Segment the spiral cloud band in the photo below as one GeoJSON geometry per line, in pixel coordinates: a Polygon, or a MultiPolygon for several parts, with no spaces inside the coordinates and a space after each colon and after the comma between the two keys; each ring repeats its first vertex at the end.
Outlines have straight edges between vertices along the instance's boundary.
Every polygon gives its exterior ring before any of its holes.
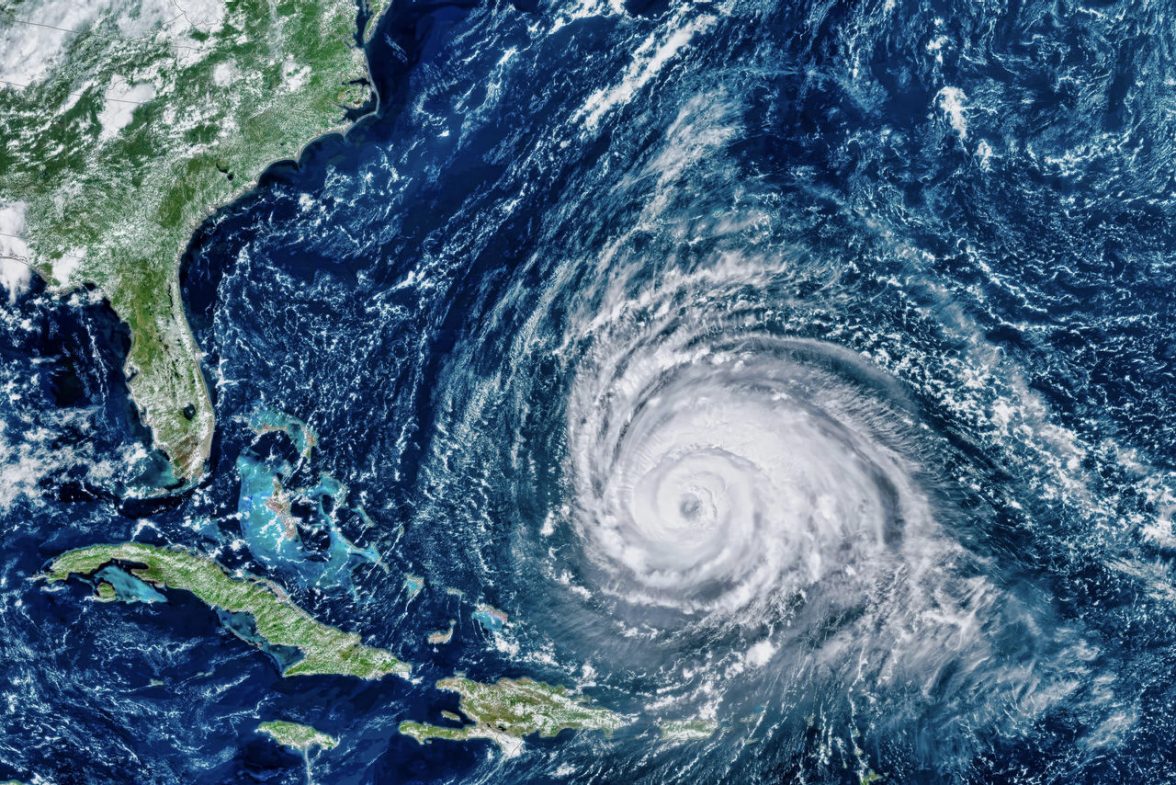
{"type": "Polygon", "coordinates": [[[863,384],[870,372],[844,352],[816,343],[765,337],[747,337],[735,342],[706,347],[688,339],[651,346],[642,344],[578,379],[569,413],[569,438],[578,506],[575,524],[587,554],[629,601],[660,605],[688,613],[737,614],[793,595],[836,575],[874,569],[888,551],[901,546],[905,526],[926,526],[928,504],[912,479],[913,468],[894,450],[895,433],[863,384]]]}

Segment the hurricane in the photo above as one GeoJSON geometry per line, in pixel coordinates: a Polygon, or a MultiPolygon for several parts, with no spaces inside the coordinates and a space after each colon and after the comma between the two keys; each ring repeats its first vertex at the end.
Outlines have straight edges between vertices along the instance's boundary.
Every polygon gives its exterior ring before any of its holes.
{"type": "MultiPolygon", "coordinates": [[[[925,505],[901,462],[874,428],[886,412],[869,412],[852,387],[852,379],[840,383],[820,366],[806,367],[804,354],[819,354],[821,347],[750,337],[730,347],[693,347],[672,339],[643,356],[639,350],[611,360],[598,389],[577,391],[569,416],[569,442],[575,455],[576,528],[593,558],[646,589],[637,599],[686,611],[738,611],[758,599],[795,594],[832,572],[847,571],[901,542],[906,519],[925,524],[925,505]]],[[[833,355],[853,371],[852,358],[833,355]]]]}
{"type": "MultiPolygon", "coordinates": [[[[1094,655],[996,559],[974,548],[976,530],[991,513],[974,493],[989,471],[935,425],[935,415],[903,381],[846,341],[821,311],[850,299],[835,259],[809,259],[767,209],[776,197],[747,185],[727,150],[741,132],[739,103],[723,93],[691,96],[678,111],[663,140],[617,179],[583,182],[565,209],[587,232],[582,244],[565,222],[486,303],[439,378],[434,459],[423,464],[421,520],[445,520],[464,533],[449,569],[470,574],[528,620],[494,639],[505,652],[526,651],[538,663],[575,663],[583,678],[624,695],[620,705],[673,720],[718,722],[722,730],[704,745],[710,776],[749,777],[748,760],[723,755],[730,722],[762,734],[768,749],[803,744],[806,734],[822,735],[817,758],[869,778],[868,758],[839,738],[892,738],[897,719],[937,731],[914,742],[922,748],[907,772],[917,772],[920,760],[981,755],[989,739],[1053,710],[1073,688],[1041,659],[1094,655]]],[[[635,762],[671,778],[650,754],[635,762]]]]}

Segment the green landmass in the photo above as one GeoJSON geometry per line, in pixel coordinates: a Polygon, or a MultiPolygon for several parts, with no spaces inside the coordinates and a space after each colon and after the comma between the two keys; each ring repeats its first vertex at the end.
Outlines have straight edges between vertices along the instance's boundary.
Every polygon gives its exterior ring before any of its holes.
{"type": "Polygon", "coordinates": [[[460,694],[460,712],[473,723],[454,728],[411,721],[401,722],[400,732],[422,743],[437,739],[460,741],[479,738],[494,741],[507,755],[517,753],[524,737],[536,733],[543,737],[554,737],[564,730],[598,730],[609,733],[629,723],[629,719],[606,709],[590,705],[584,697],[573,694],[564,687],[526,679],[502,679],[489,685],[458,676],[437,681],[437,688],[460,694]]]}
{"type": "Polygon", "coordinates": [[[687,720],[663,720],[658,722],[661,739],[665,741],[678,742],[706,739],[712,736],[718,727],[717,721],[706,719],[689,719],[687,720]]]}
{"type": "MultiPolygon", "coordinates": [[[[269,163],[297,157],[305,143],[344,124],[346,109],[364,105],[370,97],[365,56],[355,43],[357,10],[354,0],[130,0],[126,2],[66,4],[47,0],[0,1],[0,47],[26,55],[0,64],[0,205],[25,250],[21,258],[53,285],[66,288],[93,283],[132,332],[132,344],[124,371],[136,404],[179,481],[190,481],[203,474],[214,430],[214,413],[200,366],[201,353],[188,327],[179,287],[178,262],[195,228],[215,209],[245,192],[269,163]]],[[[385,4],[381,0],[370,9],[378,14],[385,4]]]]}
{"type": "Polygon", "coordinates": [[[385,650],[364,645],[360,637],[319,622],[294,603],[278,585],[255,576],[233,577],[215,561],[189,551],[134,543],[88,546],[64,553],[50,564],[46,578],[51,581],[64,581],[71,575],[90,576],[110,563],[120,563],[134,577],[155,587],[187,591],[214,608],[234,614],[244,614],[252,619],[257,634],[243,638],[258,645],[297,650],[301,657],[282,668],[285,676],[321,674],[349,675],[365,679],[377,679],[389,674],[407,675],[412,668],[385,650]]]}
{"type": "Polygon", "coordinates": [[[322,732],[311,726],[283,720],[261,722],[256,730],[269,736],[279,744],[305,752],[316,746],[325,749],[332,749],[338,745],[338,739],[322,732]]]}

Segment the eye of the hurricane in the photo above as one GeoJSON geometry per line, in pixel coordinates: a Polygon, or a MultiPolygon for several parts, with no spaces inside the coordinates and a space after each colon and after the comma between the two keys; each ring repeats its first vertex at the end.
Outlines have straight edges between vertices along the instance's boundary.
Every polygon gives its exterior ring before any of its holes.
{"type": "Polygon", "coordinates": [[[627,603],[726,615],[807,593],[834,576],[861,576],[884,568],[904,540],[897,530],[927,520],[927,506],[892,425],[899,417],[883,386],[871,384],[869,368],[843,351],[809,342],[757,339],[701,351],[643,351],[641,346],[601,364],[577,379],[568,423],[576,504],[574,524],[588,561],[607,576],[602,587],[627,603]]]}
{"type": "Polygon", "coordinates": [[[665,461],[640,479],[633,489],[633,498],[630,506],[635,520],[662,525],[669,530],[684,534],[712,529],[727,523],[731,510],[732,492],[718,462],[722,460],[705,454],[692,454],[675,461],[665,461]]]}

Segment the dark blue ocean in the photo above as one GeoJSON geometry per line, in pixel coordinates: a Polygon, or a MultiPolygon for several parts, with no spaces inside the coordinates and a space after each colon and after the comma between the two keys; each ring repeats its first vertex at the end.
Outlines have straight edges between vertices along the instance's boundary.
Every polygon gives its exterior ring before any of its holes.
{"type": "Polygon", "coordinates": [[[158,495],[162,467],[128,397],[121,370],[131,336],[95,294],[33,291],[0,302],[0,775],[31,783],[950,783],[1176,783],[1176,5],[1170,2],[743,1],[585,0],[485,4],[393,1],[367,47],[379,110],[268,170],[256,190],[214,215],[194,236],[181,266],[186,304],[215,399],[218,429],[208,476],[194,488],[158,495]],[[278,582],[304,609],[415,664],[415,680],[280,676],[279,660],[233,634],[213,610],[179,590],[143,603],[97,602],[86,580],[52,587],[34,578],[66,549],[128,540],[185,546],[278,582]],[[568,686],[632,720],[613,735],[569,731],[506,757],[488,741],[418,743],[396,733],[402,720],[437,722],[458,698],[431,685],[459,671],[479,680],[524,676],[568,686]],[[341,741],[304,759],[255,731],[259,720],[307,722],[341,741]],[[266,503],[279,488],[298,523],[296,537],[274,538],[266,503]],[[684,719],[715,729],[703,739],[667,740],[659,728],[684,719]]]}

